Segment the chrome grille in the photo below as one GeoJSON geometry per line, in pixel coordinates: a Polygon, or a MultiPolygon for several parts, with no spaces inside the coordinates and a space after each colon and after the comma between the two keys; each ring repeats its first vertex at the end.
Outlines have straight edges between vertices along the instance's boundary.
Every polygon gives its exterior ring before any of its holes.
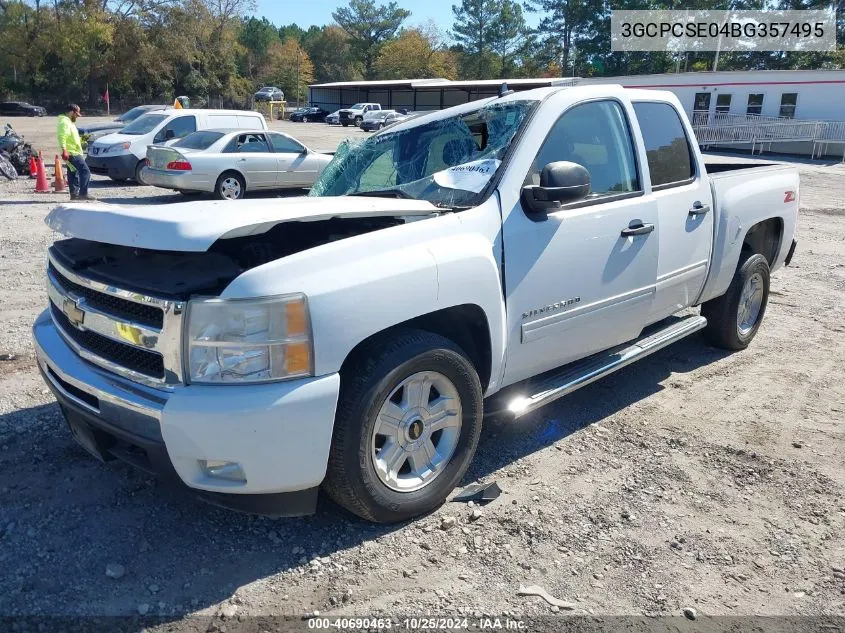
{"type": "Polygon", "coordinates": [[[51,262],[48,270],[66,291],[85,298],[89,305],[102,311],[124,320],[135,321],[159,329],[163,328],[164,313],[160,307],[147,304],[143,304],[102,293],[73,282],[60,273],[51,262]]]}
{"type": "Polygon", "coordinates": [[[47,270],[47,287],[53,322],[68,344],[82,357],[90,362],[138,382],[159,388],[183,382],[180,355],[183,302],[139,294],[83,277],[66,268],[50,254],[47,270]]]}
{"type": "Polygon", "coordinates": [[[164,368],[161,354],[118,342],[90,330],[85,330],[75,327],[56,305],[51,302],[51,312],[53,320],[65,334],[83,348],[93,353],[99,357],[126,369],[160,380],[164,380],[164,368]]]}

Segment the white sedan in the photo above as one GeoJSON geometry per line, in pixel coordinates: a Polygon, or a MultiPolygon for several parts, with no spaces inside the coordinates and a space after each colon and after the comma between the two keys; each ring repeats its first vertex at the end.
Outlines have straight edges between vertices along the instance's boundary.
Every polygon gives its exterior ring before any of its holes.
{"type": "Polygon", "coordinates": [[[142,173],[145,182],[151,185],[175,190],[185,193],[210,192],[222,199],[240,199],[248,191],[311,187],[330,161],[331,155],[312,151],[290,136],[277,132],[262,130],[200,130],[170,144],[148,146],[147,161],[142,173]]]}

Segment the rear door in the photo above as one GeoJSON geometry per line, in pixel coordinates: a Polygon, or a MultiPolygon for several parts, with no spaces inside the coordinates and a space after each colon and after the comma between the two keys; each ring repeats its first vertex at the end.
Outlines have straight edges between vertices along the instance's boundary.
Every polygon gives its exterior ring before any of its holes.
{"type": "Polygon", "coordinates": [[[242,174],[246,181],[247,189],[264,189],[276,187],[279,181],[279,173],[276,155],[273,151],[265,133],[246,132],[236,135],[224,150],[224,154],[233,155],[234,162],[231,166],[242,174]]]}
{"type": "MultiPolygon", "coordinates": [[[[573,105],[556,120],[536,155],[523,184],[539,184],[542,168],[555,161],[572,161],[585,167],[591,175],[591,193],[586,199],[563,205],[541,217],[527,213],[519,197],[508,213],[503,229],[509,341],[506,364],[505,384],[513,383],[637,337],[646,323],[652,305],[658,258],[657,204],[646,194],[626,107],[617,99],[602,99],[573,105]]],[[[566,94],[559,93],[557,100],[566,100],[566,94]]],[[[554,109],[553,98],[546,107],[554,109]]]]}
{"type": "Polygon", "coordinates": [[[712,194],[706,174],[699,173],[700,158],[690,130],[686,129],[676,108],[669,102],[633,102],[645,146],[653,196],[658,205],[660,233],[656,293],[650,322],[657,321],[691,305],[699,295],[705,281],[713,236],[712,194]]]}
{"type": "Polygon", "coordinates": [[[314,156],[308,153],[306,148],[293,138],[277,132],[267,132],[276,153],[279,173],[279,187],[310,187],[319,175],[319,164],[314,156]]]}

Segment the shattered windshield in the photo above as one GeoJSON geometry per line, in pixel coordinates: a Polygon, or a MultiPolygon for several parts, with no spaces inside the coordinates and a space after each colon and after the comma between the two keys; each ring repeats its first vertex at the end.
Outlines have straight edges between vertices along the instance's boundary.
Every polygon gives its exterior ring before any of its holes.
{"type": "Polygon", "coordinates": [[[500,168],[507,149],[537,102],[532,100],[501,102],[495,101],[478,109],[396,131],[377,134],[364,140],[346,140],[339,147],[332,160],[310,191],[310,196],[383,195],[424,200],[443,207],[470,206],[477,204],[481,193],[500,168]]]}

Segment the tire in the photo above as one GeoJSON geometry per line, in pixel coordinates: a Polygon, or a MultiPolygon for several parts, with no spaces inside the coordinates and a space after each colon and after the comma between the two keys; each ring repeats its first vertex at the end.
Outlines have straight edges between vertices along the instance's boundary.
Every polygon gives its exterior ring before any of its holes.
{"type": "Polygon", "coordinates": [[[215,195],[218,199],[225,200],[238,200],[243,198],[245,194],[245,182],[243,177],[239,174],[232,171],[222,173],[215,185],[215,195]]]}
{"type": "Polygon", "coordinates": [[[142,170],[145,165],[145,161],[141,159],[136,165],[134,173],[134,179],[137,184],[146,186],[148,184],[143,178],[141,174],[142,170]]]}
{"type": "Polygon", "coordinates": [[[0,153],[0,174],[9,180],[16,180],[18,177],[18,172],[10,161],[4,153],[0,153]]]}
{"type": "Polygon", "coordinates": [[[343,128],[344,127],[348,127],[349,123],[347,122],[343,122],[345,123],[342,123],[343,128]]]}
{"type": "Polygon", "coordinates": [[[451,340],[425,331],[407,330],[369,344],[341,375],[341,388],[324,489],[334,501],[349,511],[367,520],[380,523],[398,522],[429,512],[442,504],[464,475],[476,450],[482,423],[482,390],[477,372],[462,350],[451,340]],[[452,422],[445,428],[431,431],[428,405],[433,405],[438,398],[452,403],[443,419],[452,422]],[[379,455],[391,448],[400,459],[394,475],[385,474],[379,455]],[[394,412],[404,411],[404,420],[395,426],[379,423],[384,408],[394,412]],[[424,380],[419,385],[431,384],[424,397],[413,398],[413,385],[405,386],[407,380],[424,380]],[[415,441],[420,448],[412,455],[401,445],[412,446],[415,441]],[[377,434],[376,429],[390,429],[390,435],[377,434]],[[420,457],[426,462],[425,468],[417,469],[420,457]],[[414,408],[413,402],[427,402],[426,406],[414,408]],[[424,445],[435,451],[425,457],[424,445]]]}
{"type": "Polygon", "coordinates": [[[748,250],[743,250],[738,266],[727,292],[722,296],[704,303],[701,313],[708,321],[704,334],[707,341],[714,346],[735,351],[746,349],[762,324],[768,300],[770,281],[770,272],[768,262],[763,255],[755,254],[748,250]]]}
{"type": "Polygon", "coordinates": [[[187,190],[177,190],[179,193],[187,197],[191,197],[198,196],[202,193],[201,191],[187,190]]]}
{"type": "Polygon", "coordinates": [[[110,180],[115,181],[113,182],[123,183],[127,181],[127,179],[125,178],[117,177],[113,176],[109,176],[110,180]]]}
{"type": "Polygon", "coordinates": [[[363,119],[361,116],[356,116],[354,119],[354,123],[356,127],[360,127],[362,123],[363,119]]]}
{"type": "Polygon", "coordinates": [[[309,121],[308,117],[303,117],[303,118],[302,122],[304,123],[308,123],[309,121]]]}

